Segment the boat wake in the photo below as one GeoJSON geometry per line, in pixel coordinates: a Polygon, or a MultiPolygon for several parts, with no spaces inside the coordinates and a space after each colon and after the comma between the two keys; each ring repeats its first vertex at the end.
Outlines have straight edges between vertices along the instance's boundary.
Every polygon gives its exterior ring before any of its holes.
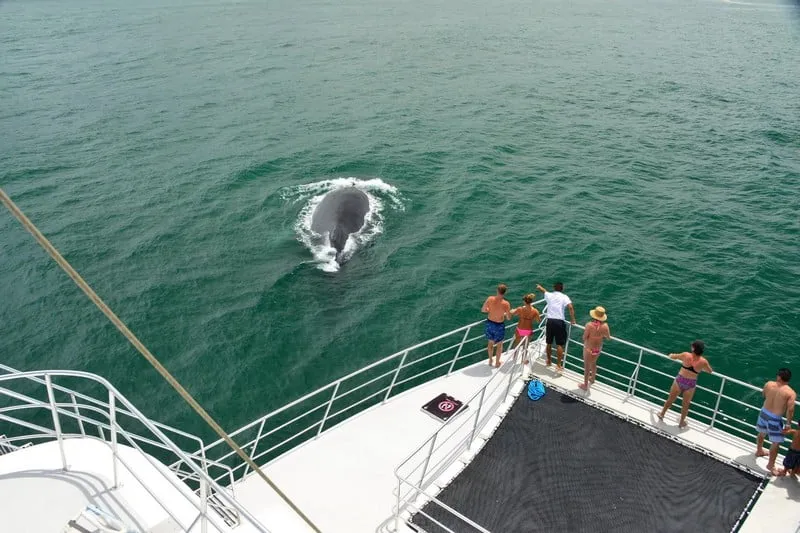
{"type": "Polygon", "coordinates": [[[313,213],[326,194],[335,190],[350,187],[354,187],[365,193],[369,200],[369,209],[364,219],[364,224],[357,232],[350,234],[342,252],[342,262],[346,261],[359,249],[363,247],[384,231],[384,209],[387,205],[393,209],[403,210],[403,198],[395,187],[378,178],[364,180],[348,177],[320,181],[286,189],[282,195],[284,199],[294,203],[305,202],[299,214],[295,227],[298,240],[308,248],[314,257],[313,261],[319,269],[328,272],[337,272],[341,265],[336,259],[336,249],[331,245],[327,235],[320,235],[311,229],[313,213]]]}

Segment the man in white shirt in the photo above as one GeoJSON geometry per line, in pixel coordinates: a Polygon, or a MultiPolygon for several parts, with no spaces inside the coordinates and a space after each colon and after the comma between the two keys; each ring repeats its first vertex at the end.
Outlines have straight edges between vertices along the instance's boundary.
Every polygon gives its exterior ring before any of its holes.
{"type": "Polygon", "coordinates": [[[548,367],[551,366],[551,346],[554,340],[557,347],[557,359],[556,372],[563,372],[563,355],[564,349],[568,336],[568,331],[565,318],[564,309],[568,307],[571,318],[571,324],[576,324],[574,309],[571,300],[567,295],[563,293],[563,283],[557,281],[552,292],[548,291],[541,285],[537,285],[537,289],[543,293],[546,304],[545,315],[546,313],[546,363],[548,367]]]}

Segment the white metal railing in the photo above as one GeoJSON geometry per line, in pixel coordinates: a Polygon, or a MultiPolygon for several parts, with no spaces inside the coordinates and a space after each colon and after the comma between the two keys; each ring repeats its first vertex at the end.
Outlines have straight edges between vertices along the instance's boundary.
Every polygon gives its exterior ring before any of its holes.
{"type": "MultiPolygon", "coordinates": [[[[485,321],[481,320],[456,329],[397,352],[334,381],[286,405],[255,420],[231,433],[232,437],[257,461],[268,463],[303,441],[316,437],[347,418],[373,405],[387,401],[392,396],[435,378],[451,374],[455,370],[469,365],[486,355],[486,341],[482,331],[485,321]]],[[[241,479],[250,473],[249,467],[227,448],[221,439],[194,453],[193,457],[205,456],[231,466],[235,479],[241,479]]],[[[513,331],[516,324],[507,324],[505,329],[513,331]]],[[[225,484],[221,475],[214,479],[225,484]]],[[[536,304],[545,302],[539,299],[536,304]]]]}
{"type": "MultiPolygon", "coordinates": [[[[431,487],[471,446],[473,436],[456,438],[446,448],[440,434],[448,429],[446,424],[421,444],[395,471],[398,482],[395,518],[398,522],[414,513],[421,513],[445,531],[455,533],[452,529],[434,518],[423,509],[425,504],[431,503],[439,507],[462,524],[482,533],[491,532],[438,499],[431,492],[431,487]],[[435,459],[437,452],[442,456],[435,459]]],[[[630,396],[638,396],[651,401],[663,402],[667,398],[671,384],[676,374],[676,362],[663,353],[613,336],[605,342],[598,363],[597,381],[621,390],[630,396]]],[[[761,388],[723,374],[716,372],[703,375],[698,382],[716,381],[718,386],[698,385],[689,413],[689,417],[734,437],[750,439],[754,437],[755,413],[760,412],[762,400],[761,388]]],[[[583,333],[585,326],[575,325],[571,329],[565,348],[565,367],[583,373],[582,340],[574,338],[573,330],[583,333]],[[580,357],[568,354],[571,345],[581,347],[580,357]]],[[[488,383],[476,393],[479,405],[483,403],[485,392],[492,383],[488,383]]],[[[541,336],[534,345],[535,353],[541,354],[542,348],[541,336]]],[[[487,417],[495,413],[490,409],[485,412],[487,417]]],[[[451,429],[453,435],[459,432],[451,429]]]]}
{"type": "Polygon", "coordinates": [[[231,467],[203,457],[189,457],[172,438],[177,438],[203,448],[203,441],[195,436],[150,420],[140,412],[105,379],[90,373],[69,371],[45,371],[21,372],[0,364],[0,402],[0,423],[5,430],[4,444],[11,453],[31,443],[56,440],[64,469],[68,469],[68,457],[63,440],[77,437],[98,439],[108,444],[112,454],[112,477],[114,489],[118,486],[121,468],[138,481],[173,521],[185,532],[197,527],[204,533],[209,530],[224,531],[243,520],[260,531],[269,533],[267,529],[236,501],[231,488],[223,488],[212,479],[218,470],[232,481],[231,467]],[[148,484],[118,450],[124,445],[136,450],[198,511],[192,518],[176,516],[174,506],[167,505],[160,496],[152,491],[148,484]],[[164,471],[164,464],[171,460],[174,476],[164,471]],[[185,481],[194,482],[198,487],[196,494],[185,481]],[[69,383],[69,387],[55,382],[69,383]]]}
{"type": "Polygon", "coordinates": [[[522,363],[532,351],[535,355],[531,363],[542,353],[541,336],[543,329],[541,325],[534,330],[541,337],[529,345],[528,337],[513,350],[499,372],[494,373],[488,381],[466,401],[459,414],[449,419],[404,460],[394,471],[398,481],[395,512],[395,531],[399,531],[401,515],[412,511],[421,513],[445,529],[451,531],[424,511],[417,501],[433,502],[474,529],[483,533],[489,533],[481,526],[427,492],[429,487],[460,459],[465,452],[471,451],[476,438],[497,414],[498,407],[507,401],[515,384],[524,378],[526,365],[522,363]]]}
{"type": "MultiPolygon", "coordinates": [[[[662,404],[668,396],[671,384],[677,372],[677,362],[663,353],[613,336],[604,343],[598,363],[597,381],[621,390],[632,396],[636,396],[662,404]]],[[[763,403],[762,388],[718,372],[710,374],[703,373],[699,378],[697,388],[688,414],[691,418],[739,438],[750,439],[754,438],[755,413],[759,412],[763,403]]],[[[579,372],[583,372],[582,340],[573,338],[572,329],[582,333],[585,327],[581,325],[576,325],[571,328],[565,352],[565,366],[579,372]],[[569,356],[569,345],[580,346],[580,356],[569,356]]],[[[679,406],[683,399],[679,396],[675,403],[679,406]]],[[[795,404],[800,406],[800,401],[795,404]]]]}

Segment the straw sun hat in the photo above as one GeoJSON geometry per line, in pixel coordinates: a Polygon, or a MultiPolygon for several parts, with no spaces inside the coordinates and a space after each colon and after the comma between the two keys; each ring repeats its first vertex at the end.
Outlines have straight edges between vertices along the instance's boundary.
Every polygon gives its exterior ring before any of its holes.
{"type": "Polygon", "coordinates": [[[599,321],[604,322],[607,320],[607,316],[605,308],[601,306],[597,306],[596,308],[592,309],[589,313],[592,318],[599,321]]]}

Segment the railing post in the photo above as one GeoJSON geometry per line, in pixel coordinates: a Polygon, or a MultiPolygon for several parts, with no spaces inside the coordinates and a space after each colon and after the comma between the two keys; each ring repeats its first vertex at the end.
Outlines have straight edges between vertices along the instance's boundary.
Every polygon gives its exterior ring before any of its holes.
{"type": "Polygon", "coordinates": [[[77,404],[76,399],[74,393],[70,393],[70,397],[72,401],[73,407],[81,434],[84,436],[86,435],[85,430],[77,404]]]}
{"type": "Polygon", "coordinates": [[[60,422],[53,393],[52,382],[50,374],[45,374],[46,387],[55,431],[61,457],[63,469],[67,471],[67,465],[63,443],[63,438],[61,430],[60,422]]]}
{"type": "MultiPolygon", "coordinates": [[[[254,441],[253,440],[253,445],[250,451],[250,456],[253,457],[259,441],[261,437],[266,420],[266,418],[262,418],[257,435],[254,441]]],[[[246,477],[249,472],[250,467],[248,463],[242,475],[242,480],[246,477]]],[[[230,485],[233,486],[233,480],[230,485]]]]}
{"type": "Polygon", "coordinates": [[[476,430],[479,420],[485,395],[486,389],[486,385],[481,389],[481,393],[477,409],[476,414],[475,422],[471,431],[470,438],[468,444],[468,449],[471,448],[474,438],[476,430]]]}
{"type": "Polygon", "coordinates": [[[200,488],[201,510],[201,533],[207,533],[208,529],[207,510],[208,512],[208,488],[207,481],[204,477],[200,477],[200,488]]]}
{"type": "Polygon", "coordinates": [[[398,476],[397,502],[395,513],[395,532],[400,532],[400,517],[401,511],[400,512],[401,503],[401,498],[400,494],[402,489],[402,483],[398,476]]]}
{"type": "Polygon", "coordinates": [[[505,401],[510,392],[510,390],[514,380],[514,370],[516,366],[516,360],[518,351],[520,346],[522,346],[521,342],[520,345],[512,351],[511,367],[509,371],[509,378],[508,383],[503,401],[505,401]]]}
{"type": "Polygon", "coordinates": [[[629,390],[628,395],[635,395],[636,387],[638,383],[638,376],[640,369],[643,356],[643,351],[641,348],[639,351],[639,355],[636,367],[634,369],[631,382],[629,382],[629,390]]]}
{"type": "Polygon", "coordinates": [[[460,344],[454,357],[448,369],[447,376],[451,375],[451,374],[465,343],[470,331],[472,326],[470,324],[465,332],[460,344]]]}
{"type": "Polygon", "coordinates": [[[387,401],[395,384],[399,374],[402,368],[407,357],[409,351],[407,349],[403,354],[403,355],[395,373],[394,373],[392,381],[383,400],[383,404],[387,401]]]}
{"type": "MultiPolygon", "coordinates": [[[[564,348],[564,355],[562,363],[562,369],[566,369],[566,365],[568,357],[568,348],[570,343],[571,337],[571,333],[572,325],[570,322],[567,327],[568,329],[568,334],[566,342],[564,348]]],[[[558,364],[558,362],[555,363],[558,364]]]]}
{"type": "Polygon", "coordinates": [[[333,403],[336,397],[341,381],[337,381],[332,394],[331,398],[328,403],[322,420],[319,427],[317,434],[315,438],[319,436],[323,430],[326,421],[331,409],[333,403]]]}
{"type": "Polygon", "coordinates": [[[430,448],[423,467],[422,474],[420,480],[419,487],[423,489],[423,485],[425,474],[427,473],[427,469],[430,461],[439,432],[438,431],[432,436],[430,448]]]}
{"type": "Polygon", "coordinates": [[[115,396],[113,392],[109,390],[109,420],[111,441],[112,453],[113,477],[113,488],[118,488],[118,474],[117,457],[118,451],[116,413],[115,400],[115,396]]]}
{"type": "Polygon", "coordinates": [[[715,422],[718,412],[720,402],[725,384],[726,384],[726,377],[723,375],[720,388],[718,393],[717,398],[716,404],[713,412],[711,420],[710,427],[714,427],[715,422]]]}

